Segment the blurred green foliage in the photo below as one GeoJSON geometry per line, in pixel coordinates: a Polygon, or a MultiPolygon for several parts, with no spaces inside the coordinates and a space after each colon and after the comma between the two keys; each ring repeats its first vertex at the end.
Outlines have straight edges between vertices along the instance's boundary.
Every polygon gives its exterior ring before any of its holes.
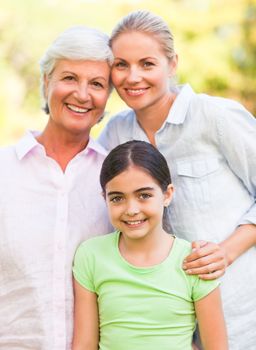
{"type": "MultiPolygon", "coordinates": [[[[0,0],[0,74],[1,78],[0,91],[0,145],[15,141],[26,129],[42,129],[47,119],[41,109],[41,103],[39,93],[39,69],[38,62],[43,52],[59,33],[68,27],[78,24],[82,24],[92,27],[96,27],[110,34],[113,27],[120,17],[135,9],[148,9],[163,17],[170,26],[174,34],[179,60],[178,80],[181,84],[189,81],[196,91],[233,98],[241,102],[255,115],[256,107],[256,0],[149,0],[145,1],[135,0],[74,0],[70,1],[52,0],[0,0]]],[[[107,106],[107,115],[110,116],[125,107],[114,91],[107,106]]],[[[94,134],[98,133],[102,125],[95,127],[94,134]]]]}

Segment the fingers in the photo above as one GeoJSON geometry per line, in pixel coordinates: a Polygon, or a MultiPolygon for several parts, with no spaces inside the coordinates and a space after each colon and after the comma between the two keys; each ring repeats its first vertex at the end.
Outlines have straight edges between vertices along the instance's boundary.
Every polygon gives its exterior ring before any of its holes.
{"type": "Polygon", "coordinates": [[[217,263],[212,263],[205,265],[202,267],[192,268],[188,269],[184,268],[184,269],[187,274],[196,275],[200,275],[198,276],[202,279],[209,280],[217,278],[222,276],[225,272],[225,264],[224,264],[221,262],[215,262],[217,263]]]}
{"type": "Polygon", "coordinates": [[[201,240],[199,241],[193,241],[191,244],[192,248],[192,252],[193,251],[202,247],[203,247],[209,243],[206,241],[201,240]]]}
{"type": "Polygon", "coordinates": [[[224,275],[227,264],[227,260],[225,252],[223,248],[217,244],[209,242],[202,241],[192,242],[192,246],[196,247],[189,256],[187,256],[183,263],[183,268],[187,274],[198,275],[201,279],[208,280],[214,279],[224,275]]]}
{"type": "Polygon", "coordinates": [[[224,275],[225,273],[225,269],[223,270],[218,270],[211,273],[205,274],[199,274],[198,277],[203,280],[211,280],[216,279],[224,275]]]}
{"type": "MultiPolygon", "coordinates": [[[[195,245],[198,247],[194,248],[193,247],[192,253],[186,257],[186,263],[191,262],[201,258],[201,259],[212,254],[217,253],[222,254],[220,246],[214,243],[210,242],[205,242],[205,244],[203,245],[200,244],[200,242],[204,242],[205,241],[198,241],[192,243],[192,248],[194,244],[195,245]]],[[[203,262],[204,264],[204,259],[203,262]]]]}

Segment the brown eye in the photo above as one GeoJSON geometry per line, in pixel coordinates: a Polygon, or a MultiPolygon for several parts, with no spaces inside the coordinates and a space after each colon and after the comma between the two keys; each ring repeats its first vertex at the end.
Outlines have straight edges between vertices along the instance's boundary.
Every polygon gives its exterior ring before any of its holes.
{"type": "Polygon", "coordinates": [[[116,196],[111,198],[110,197],[110,202],[117,203],[121,202],[123,198],[122,196],[116,196]]]}
{"type": "Polygon", "coordinates": [[[152,195],[148,193],[141,193],[139,196],[139,198],[144,200],[148,199],[152,197],[152,195]]]}
{"type": "Polygon", "coordinates": [[[97,81],[95,81],[91,84],[97,88],[104,88],[103,84],[97,81]]]}

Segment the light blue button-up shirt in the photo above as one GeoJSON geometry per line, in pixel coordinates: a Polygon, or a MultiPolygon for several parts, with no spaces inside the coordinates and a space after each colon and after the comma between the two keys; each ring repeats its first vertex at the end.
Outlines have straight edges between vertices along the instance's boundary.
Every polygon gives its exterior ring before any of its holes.
{"type": "MultiPolygon", "coordinates": [[[[178,236],[190,241],[200,239],[217,242],[221,242],[233,232],[238,225],[249,223],[256,224],[256,119],[240,104],[232,100],[195,93],[189,85],[184,85],[179,91],[165,122],[155,135],[156,146],[166,158],[170,168],[175,191],[173,200],[170,206],[170,219],[173,232],[178,236]]],[[[234,350],[239,349],[256,350],[256,250],[254,246],[234,262],[228,269],[222,281],[222,294],[230,341],[230,349],[234,350]]],[[[99,139],[103,146],[109,150],[121,143],[131,140],[143,140],[149,142],[148,138],[136,119],[135,113],[130,109],[120,113],[111,119],[103,131],[99,139]]]]}

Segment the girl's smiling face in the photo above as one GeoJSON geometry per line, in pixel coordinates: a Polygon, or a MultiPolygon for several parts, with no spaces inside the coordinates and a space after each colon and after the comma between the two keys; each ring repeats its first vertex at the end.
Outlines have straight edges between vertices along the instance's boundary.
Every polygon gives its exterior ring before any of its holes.
{"type": "Polygon", "coordinates": [[[116,176],[106,184],[106,200],[111,222],[116,229],[120,230],[126,239],[130,241],[140,240],[150,236],[152,237],[157,235],[163,231],[162,225],[162,221],[164,206],[167,206],[171,200],[173,190],[172,185],[169,185],[167,191],[164,193],[155,179],[151,177],[148,173],[141,168],[132,165],[123,172],[116,176]]]}

